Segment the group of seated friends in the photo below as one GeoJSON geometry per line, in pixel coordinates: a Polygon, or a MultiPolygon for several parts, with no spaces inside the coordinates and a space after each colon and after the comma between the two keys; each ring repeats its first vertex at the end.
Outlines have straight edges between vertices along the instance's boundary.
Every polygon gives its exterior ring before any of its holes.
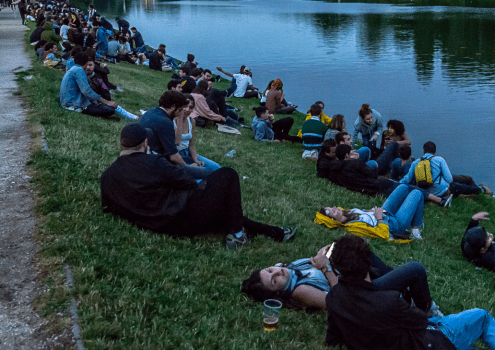
{"type": "MultiPolygon", "coordinates": [[[[472,196],[482,192],[492,195],[487,185],[477,185],[470,176],[452,175],[445,160],[436,154],[436,145],[430,141],[423,144],[423,154],[418,160],[411,157],[411,142],[401,121],[389,119],[384,132],[382,115],[363,103],[349,135],[344,116],[339,113],[330,118],[323,112],[325,105],[320,100],[311,106],[297,135],[289,134],[295,120],[287,115],[276,120],[274,114],[292,114],[298,107],[286,102],[281,79],[271,80],[262,94],[253,86],[251,68],[241,66],[239,73],[231,74],[218,67],[218,71],[232,79],[227,90],[214,89],[212,84],[220,79],[209,70],[198,68],[192,54],[183,65],[166,55],[164,44],[151,53],[144,44],[141,34],[125,20],[117,18],[118,32],[90,4],[87,14],[64,3],[47,1],[26,8],[38,26],[31,37],[38,55],[50,67],[63,66],[66,71],[60,86],[60,104],[65,109],[107,119],[120,120],[114,114],[137,120],[123,127],[120,137],[121,155],[101,176],[102,210],[127,220],[142,229],[188,238],[215,232],[225,235],[227,248],[235,249],[248,243],[254,235],[264,235],[278,242],[291,241],[296,233],[296,226],[271,226],[251,220],[243,214],[239,176],[234,169],[224,167],[197,153],[195,142],[195,126],[211,123],[240,127],[244,122],[226,102],[225,97],[261,99],[259,107],[255,107],[251,127],[255,140],[262,142],[286,142],[302,144],[304,158],[316,161],[317,175],[349,190],[368,195],[383,195],[388,198],[380,208],[346,210],[336,206],[323,208],[316,216],[336,227],[374,232],[384,232],[389,239],[422,239],[424,202],[428,200],[448,208],[454,196],[472,196]],[[106,62],[148,63],[150,68],[159,71],[176,69],[156,107],[143,111],[140,116],[127,111],[111,99],[111,91],[119,88],[108,81],[109,70],[106,62]],[[416,167],[428,160],[429,185],[417,180],[416,167]],[[59,44],[64,48],[65,55],[59,54],[59,44]],[[120,46],[112,43],[116,37],[120,46]]],[[[487,311],[475,309],[444,317],[431,298],[425,269],[420,262],[410,262],[393,269],[372,253],[367,243],[358,236],[348,235],[323,248],[313,257],[254,271],[242,284],[242,291],[257,302],[275,298],[291,309],[328,310],[327,344],[333,346],[344,345],[349,349],[467,349],[480,337],[491,349],[495,349],[495,320],[487,311]]],[[[468,261],[495,271],[495,252],[492,235],[479,225],[479,220],[488,220],[488,213],[480,212],[473,215],[460,246],[468,261]]]]}

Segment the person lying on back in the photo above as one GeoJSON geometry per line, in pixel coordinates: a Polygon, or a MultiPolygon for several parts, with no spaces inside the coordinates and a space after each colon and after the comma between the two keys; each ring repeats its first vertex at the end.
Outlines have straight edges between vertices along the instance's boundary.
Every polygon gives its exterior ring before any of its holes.
{"type": "Polygon", "coordinates": [[[487,212],[480,212],[473,215],[461,242],[461,249],[464,255],[468,260],[470,262],[474,263],[476,266],[485,268],[492,271],[495,271],[495,249],[493,243],[493,234],[486,231],[485,227],[479,226],[479,220],[489,220],[487,212]]]}

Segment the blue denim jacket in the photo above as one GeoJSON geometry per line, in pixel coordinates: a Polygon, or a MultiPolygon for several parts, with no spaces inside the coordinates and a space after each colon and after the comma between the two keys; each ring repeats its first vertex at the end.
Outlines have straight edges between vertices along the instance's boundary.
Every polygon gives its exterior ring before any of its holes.
{"type": "Polygon", "coordinates": [[[366,135],[371,138],[376,131],[380,136],[383,131],[383,123],[381,114],[375,110],[371,109],[373,116],[373,122],[371,125],[367,125],[359,115],[353,126],[353,132],[351,136],[352,144],[355,144],[357,137],[360,132],[363,136],[366,135]]]}
{"type": "Polygon", "coordinates": [[[79,65],[75,64],[69,71],[67,71],[63,78],[60,89],[60,100],[62,107],[66,108],[71,107],[81,108],[84,109],[90,104],[90,101],[96,101],[101,99],[102,97],[92,90],[90,86],[84,69],[79,65]]]}
{"type": "MultiPolygon", "coordinates": [[[[453,178],[446,162],[443,158],[439,156],[435,156],[429,153],[425,153],[422,158],[425,157],[430,160],[431,171],[434,182],[432,186],[426,189],[430,193],[436,196],[440,196],[445,193],[448,189],[451,182],[453,182],[453,178]]],[[[404,183],[407,184],[411,183],[415,184],[415,169],[421,158],[419,158],[412,163],[408,173],[404,178],[400,180],[400,183],[404,183]]]]}
{"type": "Polygon", "coordinates": [[[253,119],[251,126],[256,140],[263,142],[269,141],[274,139],[274,133],[273,131],[270,123],[266,121],[260,121],[257,116],[253,119]]]}
{"type": "Polygon", "coordinates": [[[106,28],[100,27],[97,32],[96,38],[97,42],[97,45],[96,50],[99,51],[103,51],[106,53],[107,49],[108,51],[108,46],[107,33],[105,29],[106,28]]]}

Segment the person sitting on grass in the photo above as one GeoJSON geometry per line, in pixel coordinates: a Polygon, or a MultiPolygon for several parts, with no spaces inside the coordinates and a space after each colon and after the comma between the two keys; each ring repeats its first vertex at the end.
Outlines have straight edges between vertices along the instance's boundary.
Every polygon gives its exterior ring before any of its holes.
{"type": "Polygon", "coordinates": [[[296,136],[289,135],[289,132],[294,122],[293,118],[288,117],[275,121],[272,112],[271,114],[265,105],[253,108],[256,114],[251,125],[255,139],[262,142],[280,142],[283,140],[291,141],[293,143],[301,143],[302,139],[296,136]]]}
{"type": "Polygon", "coordinates": [[[234,97],[245,98],[258,98],[258,92],[256,88],[251,84],[253,84],[251,76],[250,68],[245,67],[242,74],[233,74],[233,78],[235,79],[236,83],[236,89],[233,94],[234,97]]]}
{"type": "MultiPolygon", "coordinates": [[[[271,80],[268,84],[267,88],[264,90],[261,96],[260,104],[261,106],[265,106],[266,104],[266,100],[268,92],[271,90],[272,84],[274,81],[275,80],[271,80]]],[[[233,81],[235,82],[234,78],[233,81]]]]}
{"type": "Polygon", "coordinates": [[[393,191],[384,203],[382,207],[375,207],[369,210],[364,210],[357,208],[350,210],[344,210],[336,206],[324,208],[321,213],[317,213],[317,222],[325,224],[332,227],[339,227],[343,225],[352,232],[352,230],[358,228],[373,237],[380,237],[386,239],[403,239],[408,237],[406,230],[411,226],[411,237],[417,239],[422,239],[421,234],[423,222],[424,197],[420,190],[413,189],[412,191],[405,185],[400,185],[393,191]]]}
{"type": "Polygon", "coordinates": [[[58,53],[57,45],[53,43],[46,43],[44,47],[44,51],[43,64],[46,66],[54,66],[61,62],[61,58],[57,57],[58,53]]]}
{"type": "Polygon", "coordinates": [[[479,225],[479,220],[489,220],[487,212],[478,212],[472,216],[472,218],[466,230],[461,243],[461,249],[467,260],[479,267],[485,268],[492,271],[495,271],[495,249],[493,245],[493,234],[487,232],[485,228],[479,225]]]}
{"type": "MultiPolygon", "coordinates": [[[[325,115],[324,110],[325,104],[321,101],[317,101],[313,104],[319,105],[321,107],[322,111],[320,115],[320,119],[322,123],[330,125],[330,123],[332,120],[332,118],[325,115]]],[[[310,110],[308,110],[307,113],[305,121],[311,119],[312,115],[310,110]]],[[[302,137],[302,130],[299,130],[297,136],[302,137]]]]}
{"type": "Polygon", "coordinates": [[[88,115],[100,117],[107,119],[116,119],[110,117],[115,114],[115,110],[118,106],[116,102],[109,101],[103,98],[91,89],[85,71],[89,62],[89,58],[87,54],[81,52],[75,55],[74,60],[74,65],[70,70],[66,72],[62,80],[60,90],[60,98],[61,106],[66,109],[83,113],[88,115]]]}
{"type": "Polygon", "coordinates": [[[123,128],[121,134],[121,156],[101,175],[101,190],[102,204],[104,211],[121,217],[141,228],[160,233],[164,233],[179,237],[191,237],[214,233],[220,233],[226,236],[226,245],[230,250],[249,243],[249,236],[264,235],[280,242],[292,239],[296,232],[296,227],[282,228],[258,223],[243,216],[239,178],[237,172],[230,168],[221,168],[211,173],[206,180],[198,183],[180,168],[174,166],[161,155],[153,154],[146,154],[147,144],[147,131],[141,124],[130,124],[123,128]]]}
{"type": "Polygon", "coordinates": [[[187,54],[186,62],[184,63],[183,67],[187,75],[191,75],[193,69],[197,68],[198,63],[193,60],[195,60],[195,56],[192,54],[187,54]]]}
{"type": "MultiPolygon", "coordinates": [[[[364,162],[369,166],[377,170],[378,166],[374,160],[370,160],[371,158],[371,150],[367,147],[363,146],[356,151],[352,150],[350,154],[350,159],[358,159],[364,162]]],[[[351,137],[347,132],[343,131],[336,134],[334,139],[335,139],[337,145],[341,145],[343,144],[348,145],[352,147],[351,137]]],[[[388,163],[386,163],[385,166],[388,167],[388,163]]]]}
{"type": "Polygon", "coordinates": [[[285,100],[285,95],[282,89],[283,85],[281,79],[277,78],[272,83],[271,88],[266,97],[266,106],[270,112],[270,113],[275,114],[292,114],[296,110],[297,106],[289,105],[285,100]]]}
{"type": "Polygon", "coordinates": [[[392,180],[399,181],[408,173],[412,163],[415,159],[411,157],[411,153],[412,153],[410,145],[403,145],[399,147],[399,158],[397,158],[393,161],[392,166],[390,177],[392,180]]]}
{"type": "Polygon", "coordinates": [[[321,122],[320,117],[322,110],[320,105],[314,104],[310,107],[310,112],[312,116],[310,119],[305,121],[302,126],[302,138],[304,150],[302,157],[304,159],[308,159],[317,160],[319,151],[322,145],[323,141],[323,137],[329,127],[321,122]]]}
{"type": "Polygon", "coordinates": [[[324,137],[324,140],[331,139],[335,139],[335,136],[340,132],[345,132],[346,130],[346,124],[344,116],[340,114],[336,114],[331,118],[331,122],[327,124],[329,128],[324,137]]]}
{"type": "MultiPolygon", "coordinates": [[[[254,270],[249,278],[243,281],[241,291],[254,300],[262,302],[267,299],[276,299],[282,301],[284,307],[300,310],[304,309],[308,311],[319,311],[327,309],[325,301],[328,293],[338,284],[338,278],[329,264],[326,254],[331,245],[327,245],[319,250],[316,256],[297,260],[289,264],[280,264],[259,270],[254,270]]],[[[409,262],[394,269],[387,265],[375,254],[371,253],[370,273],[373,285],[380,290],[396,291],[402,293],[432,315],[438,316],[442,315],[435,303],[430,301],[425,268],[419,262],[409,262]]]]}
{"type": "MultiPolygon", "coordinates": [[[[236,78],[234,78],[234,75],[230,73],[225,71],[220,67],[216,67],[216,69],[229,77],[231,77],[231,83],[230,87],[226,90],[225,90],[227,94],[227,97],[231,97],[232,94],[236,91],[237,87],[236,78]]],[[[244,69],[247,67],[243,64],[240,68],[239,74],[244,74],[244,69]]],[[[267,89],[269,90],[271,87],[271,81],[267,89]]],[[[267,101],[266,100],[266,96],[265,95],[265,99],[263,102],[267,101]]],[[[249,76],[251,76],[251,73],[249,73],[249,76]]]]}
{"type": "Polygon", "coordinates": [[[376,147],[376,142],[380,136],[383,130],[383,123],[382,118],[380,113],[373,109],[370,109],[370,104],[363,104],[359,112],[359,116],[356,120],[353,126],[352,140],[352,144],[355,145],[357,140],[358,134],[361,133],[362,137],[362,145],[368,147],[373,151],[376,147]]]}
{"type": "Polygon", "coordinates": [[[191,166],[186,164],[182,157],[179,153],[176,146],[176,138],[173,120],[181,114],[182,110],[189,106],[189,100],[182,93],[175,91],[166,91],[161,97],[159,101],[159,106],[145,112],[140,119],[139,123],[150,130],[149,141],[150,150],[165,157],[168,161],[181,168],[190,176],[196,179],[203,179],[210,175],[212,171],[203,167],[191,166]]]}
{"type": "Polygon", "coordinates": [[[107,55],[108,49],[108,44],[107,33],[101,22],[97,20],[93,21],[93,28],[97,31],[96,34],[96,54],[97,59],[102,59],[107,55]]]}
{"type": "Polygon", "coordinates": [[[401,296],[401,291],[380,288],[371,279],[372,253],[368,244],[361,237],[345,236],[336,241],[329,260],[331,268],[339,272],[339,283],[330,290],[326,298],[328,321],[326,344],[333,347],[340,347],[344,346],[348,349],[375,350],[425,349],[466,350],[480,337],[490,349],[495,349],[495,321],[488,311],[478,309],[473,309],[442,317],[429,317],[424,306],[432,303],[425,272],[421,273],[419,283],[423,288],[420,295],[421,303],[416,302],[414,307],[401,296]]]}
{"type": "Polygon", "coordinates": [[[194,98],[190,95],[186,95],[189,101],[188,106],[182,110],[178,117],[173,120],[175,132],[177,150],[187,165],[203,166],[207,169],[214,171],[222,168],[217,163],[209,159],[198,154],[197,153],[194,140],[195,130],[195,120],[189,116],[193,110],[195,103],[194,98]]]}
{"type": "Polygon", "coordinates": [[[165,48],[160,48],[157,50],[150,56],[149,61],[149,68],[153,70],[162,71],[169,71],[172,69],[168,66],[164,64],[165,48]]]}
{"type": "Polygon", "coordinates": [[[384,131],[382,135],[382,139],[380,148],[381,150],[385,149],[387,145],[391,142],[395,141],[401,146],[405,145],[410,146],[411,142],[408,136],[405,132],[405,128],[403,123],[398,120],[389,120],[387,123],[387,130],[384,131]]]}
{"type": "Polygon", "coordinates": [[[140,32],[138,32],[136,27],[132,27],[131,30],[132,34],[131,35],[131,41],[133,42],[134,50],[137,53],[145,53],[147,50],[142,36],[140,32]]]}

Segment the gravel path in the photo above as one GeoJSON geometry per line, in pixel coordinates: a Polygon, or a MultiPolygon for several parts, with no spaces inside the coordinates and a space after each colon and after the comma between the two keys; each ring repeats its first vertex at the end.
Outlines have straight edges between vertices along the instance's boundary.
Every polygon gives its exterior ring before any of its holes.
{"type": "Polygon", "coordinates": [[[26,164],[29,158],[30,136],[26,121],[26,111],[22,105],[22,100],[13,94],[17,89],[14,73],[31,68],[31,63],[24,49],[23,33],[28,27],[22,26],[18,11],[3,8],[0,12],[0,91],[0,148],[2,152],[0,156],[0,349],[32,350],[39,349],[60,349],[75,344],[66,330],[63,335],[46,334],[43,330],[47,323],[32,310],[33,299],[43,292],[36,274],[34,258],[38,248],[32,237],[36,222],[33,212],[34,200],[29,181],[26,164]]]}

